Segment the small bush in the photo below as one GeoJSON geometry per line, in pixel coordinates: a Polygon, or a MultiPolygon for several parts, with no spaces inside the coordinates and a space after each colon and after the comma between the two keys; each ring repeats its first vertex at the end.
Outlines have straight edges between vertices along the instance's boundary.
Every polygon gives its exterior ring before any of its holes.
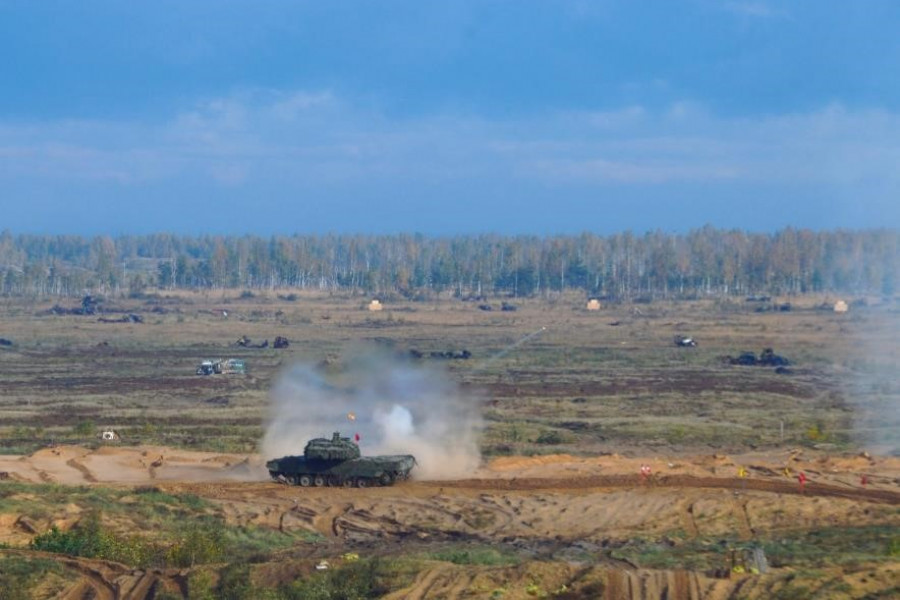
{"type": "Polygon", "coordinates": [[[188,528],[180,540],[170,546],[166,553],[166,563],[172,566],[181,567],[189,567],[200,564],[206,564],[219,561],[225,556],[224,537],[221,528],[205,525],[193,525],[188,528]]]}
{"type": "Polygon", "coordinates": [[[82,421],[75,426],[73,430],[76,435],[81,436],[87,436],[92,435],[96,432],[97,428],[94,422],[88,421],[82,421]]]}
{"type": "Polygon", "coordinates": [[[188,580],[188,592],[187,596],[188,600],[217,600],[217,596],[213,584],[214,579],[212,573],[205,570],[197,570],[190,573],[188,580]]]}
{"type": "Polygon", "coordinates": [[[564,442],[562,435],[558,431],[550,430],[543,430],[535,440],[535,443],[542,444],[553,445],[560,444],[564,442]]]}
{"type": "Polygon", "coordinates": [[[334,600],[338,599],[359,600],[370,598],[380,598],[390,590],[379,583],[379,574],[383,566],[378,558],[351,563],[338,569],[322,573],[316,573],[308,579],[293,582],[281,589],[282,594],[286,600],[334,600]]]}
{"type": "Polygon", "coordinates": [[[110,560],[132,565],[146,565],[159,563],[160,548],[138,537],[125,537],[114,535],[103,529],[99,513],[95,512],[90,514],[71,530],[64,533],[54,526],[49,532],[36,536],[31,543],[32,549],[67,555],[110,560]]]}
{"type": "Polygon", "coordinates": [[[248,565],[244,564],[230,564],[221,571],[219,583],[216,588],[216,597],[221,600],[247,600],[257,597],[256,592],[258,591],[253,586],[250,576],[250,569],[248,565]]]}

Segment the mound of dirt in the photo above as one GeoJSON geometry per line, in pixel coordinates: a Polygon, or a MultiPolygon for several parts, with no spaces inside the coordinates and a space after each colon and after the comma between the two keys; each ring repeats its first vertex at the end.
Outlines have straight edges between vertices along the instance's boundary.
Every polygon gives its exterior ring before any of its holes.
{"type": "MultiPolygon", "coordinates": [[[[312,573],[317,560],[336,562],[347,551],[372,556],[434,551],[463,544],[499,547],[527,559],[515,566],[489,566],[425,560],[411,583],[388,598],[490,598],[494,591],[503,590],[503,598],[559,597],[630,598],[727,598],[737,591],[749,598],[768,598],[785,587],[790,569],[776,570],[767,575],[718,579],[696,571],[643,569],[612,552],[636,538],[683,543],[667,537],[679,530],[686,538],[750,540],[830,527],[836,522],[849,527],[898,527],[900,458],[833,455],[784,451],[731,456],[623,457],[616,455],[581,458],[565,455],[496,458],[483,466],[470,479],[450,481],[407,481],[384,489],[302,488],[270,482],[261,457],[184,451],[161,447],[89,449],[73,446],[44,449],[29,456],[0,456],[0,469],[17,479],[34,482],[53,481],[83,485],[152,485],[167,493],[196,495],[214,502],[227,524],[315,535],[319,541],[291,549],[300,562],[290,565],[259,565],[260,574],[312,573]],[[810,479],[802,490],[795,476],[802,470],[810,479]],[[863,486],[857,479],[863,469],[872,481],[863,486]]],[[[66,597],[150,598],[163,589],[177,591],[186,574],[176,571],[140,571],[106,562],[54,557],[78,577],[66,597]],[[116,589],[130,590],[126,595],[114,596],[116,589]]],[[[0,513],[0,543],[23,547],[35,534],[56,526],[65,530],[81,519],[86,508],[71,503],[52,508],[40,519],[14,512],[0,513]]],[[[874,567],[853,586],[861,589],[884,590],[891,573],[874,567]]],[[[141,527],[125,512],[111,526],[131,532],[141,527]]],[[[10,506],[26,506],[37,498],[22,493],[9,495],[10,506]]],[[[812,580],[803,584],[815,590],[822,584],[812,580]]]]}

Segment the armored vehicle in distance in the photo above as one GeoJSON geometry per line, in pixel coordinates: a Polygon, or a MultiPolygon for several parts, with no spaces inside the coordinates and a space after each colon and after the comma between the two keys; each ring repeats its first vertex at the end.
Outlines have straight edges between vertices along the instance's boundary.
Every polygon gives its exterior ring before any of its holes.
{"type": "Polygon", "coordinates": [[[205,359],[198,367],[196,371],[196,375],[237,374],[246,374],[246,367],[244,361],[239,359],[205,359]]]}
{"type": "Polygon", "coordinates": [[[335,432],[332,438],[314,438],[306,444],[303,456],[287,456],[268,461],[266,465],[271,476],[277,480],[304,487],[338,486],[349,487],[388,486],[399,480],[407,479],[416,462],[412,455],[397,455],[362,457],[357,444],[335,432]]]}

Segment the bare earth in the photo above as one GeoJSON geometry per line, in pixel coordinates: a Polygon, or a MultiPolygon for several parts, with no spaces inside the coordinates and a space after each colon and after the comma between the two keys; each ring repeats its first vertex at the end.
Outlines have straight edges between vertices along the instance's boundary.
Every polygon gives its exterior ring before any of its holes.
{"type": "MultiPolygon", "coordinates": [[[[800,450],[727,456],[723,455],[629,458],[613,455],[582,459],[564,455],[496,458],[481,468],[471,479],[448,481],[411,481],[387,488],[351,489],[290,487],[269,481],[260,457],[183,451],[159,447],[126,448],[110,446],[89,450],[74,445],[44,449],[29,456],[0,456],[0,470],[13,480],[81,485],[131,486],[152,485],[168,493],[190,493],[214,501],[230,524],[259,526],[282,531],[303,530],[321,535],[323,541],[291,553],[298,566],[351,551],[370,556],[461,541],[510,545],[553,560],[500,568],[481,568],[439,563],[422,571],[410,587],[392,594],[392,598],[483,598],[506,582],[540,580],[547,589],[594,579],[602,582],[608,598],[654,598],[666,593],[675,598],[728,598],[740,591],[741,597],[767,597],[787,573],[775,568],[769,574],[715,579],[698,572],[642,570],[611,553],[607,561],[587,567],[578,562],[579,551],[598,551],[634,536],[654,536],[682,528],[688,537],[728,535],[736,530],[744,540],[760,534],[830,526],[900,526],[900,458],[829,455],[800,450]],[[795,475],[801,471],[810,477],[802,493],[795,475]],[[641,465],[649,465],[652,474],[645,479],[639,473],[641,465]]],[[[144,572],[101,561],[66,559],[64,564],[84,575],[63,597],[145,598],[156,580],[177,588],[180,575],[177,571],[144,572]]],[[[17,515],[5,514],[0,521],[0,542],[13,546],[25,543],[33,536],[17,515]]],[[[54,525],[65,529],[78,520],[79,507],[69,505],[36,526],[42,530],[54,525]]],[[[900,576],[897,564],[866,571],[872,589],[882,589],[900,576]]],[[[503,598],[529,597],[510,588],[503,598]]]]}
{"type": "MultiPolygon", "coordinates": [[[[147,490],[209,500],[196,510],[277,538],[251,567],[254,581],[268,586],[314,577],[320,560],[339,568],[351,552],[364,558],[381,557],[400,572],[389,599],[656,599],[891,598],[900,594],[900,466],[898,430],[900,305],[896,299],[869,299],[842,315],[826,309],[832,297],[790,298],[792,311],[762,311],[741,299],[603,306],[601,311],[587,312],[582,295],[514,300],[517,311],[481,311],[476,303],[447,298],[424,302],[385,298],[383,312],[365,311],[370,297],[304,293],[295,301],[283,300],[277,291],[260,295],[161,293],[144,298],[109,300],[110,309],[143,315],[144,323],[107,324],[92,317],[50,312],[54,300],[4,299],[0,306],[0,336],[12,342],[0,348],[0,559],[50,559],[64,569],[31,591],[34,597],[70,600],[190,598],[189,579],[198,569],[223,570],[225,565],[202,565],[192,569],[141,569],[110,562],[35,552],[27,544],[53,526],[68,531],[92,510],[79,487],[116,497],[116,510],[103,513],[103,526],[116,535],[153,534],[128,505],[147,490]],[[418,368],[440,369],[477,404],[485,425],[477,447],[489,458],[462,479],[426,481],[423,474],[391,487],[358,489],[289,487],[270,480],[259,449],[269,421],[273,383],[294,364],[313,365],[324,379],[340,380],[352,349],[371,345],[418,368]],[[765,545],[771,558],[765,573],[732,572],[732,549],[765,545]],[[768,348],[791,359],[788,371],[736,365],[724,358],[768,348]],[[216,357],[240,358],[248,364],[247,375],[202,377],[194,374],[200,360],[216,357]],[[243,335],[257,344],[280,334],[291,339],[287,349],[236,346],[243,335]],[[676,347],[672,339],[685,334],[700,340],[697,348],[676,347]],[[515,561],[484,561],[485,548],[515,561]],[[111,428],[122,438],[107,444],[98,434],[111,428]],[[476,560],[454,560],[470,549],[476,560]],[[446,359],[465,350],[472,359],[446,359]],[[43,503],[39,489],[54,497],[43,503]],[[809,478],[801,491],[798,474],[809,478]]],[[[79,297],[61,303],[77,307],[79,297]]],[[[165,526],[180,526],[176,515],[165,526]]]]}

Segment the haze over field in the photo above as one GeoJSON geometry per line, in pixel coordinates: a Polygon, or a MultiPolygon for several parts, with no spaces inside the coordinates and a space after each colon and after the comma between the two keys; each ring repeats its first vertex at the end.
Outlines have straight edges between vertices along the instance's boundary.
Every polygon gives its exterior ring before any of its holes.
{"type": "Polygon", "coordinates": [[[656,229],[682,231],[705,224],[768,231],[789,225],[818,229],[899,226],[900,141],[900,44],[896,35],[900,5],[889,0],[851,3],[836,0],[783,3],[760,0],[657,2],[417,2],[265,3],[171,0],[146,4],[97,1],[28,3],[0,0],[0,76],[6,83],[0,99],[0,177],[3,226],[19,233],[169,233],[419,232],[434,234],[485,232],[544,234],[656,229]]]}

